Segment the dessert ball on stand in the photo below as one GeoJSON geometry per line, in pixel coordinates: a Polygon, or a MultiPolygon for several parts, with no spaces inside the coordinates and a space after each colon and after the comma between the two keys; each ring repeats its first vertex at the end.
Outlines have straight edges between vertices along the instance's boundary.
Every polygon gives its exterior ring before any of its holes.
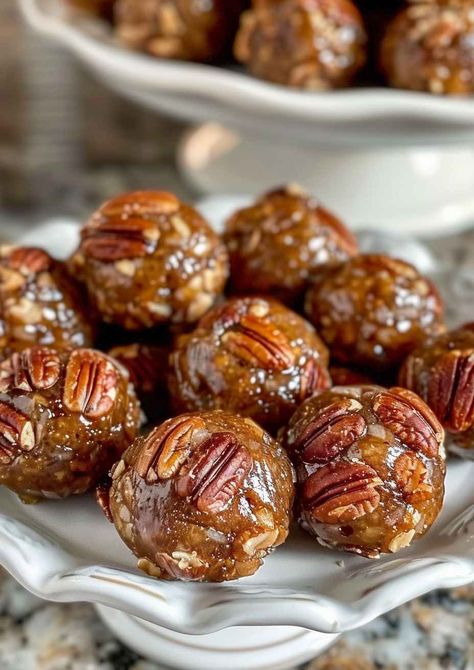
{"type": "Polygon", "coordinates": [[[381,66],[389,84],[394,87],[450,95],[468,95],[474,93],[474,6],[471,0],[421,0],[408,4],[393,20],[388,27],[381,46],[381,66]]]}
{"type": "Polygon", "coordinates": [[[299,404],[318,389],[329,388],[330,380],[327,369],[328,355],[325,347],[310,324],[295,313],[272,299],[251,297],[231,299],[206,314],[192,333],[179,337],[170,358],[170,371],[169,384],[172,402],[176,412],[216,409],[226,409],[252,418],[272,432],[286,422],[299,404]]]}
{"type": "Polygon", "coordinates": [[[239,15],[246,5],[246,0],[207,0],[201,3],[194,0],[116,0],[115,18],[118,36],[127,46],[147,52],[155,57],[195,61],[212,62],[220,59],[230,53],[230,47],[237,28],[239,15]]]}
{"type": "Polygon", "coordinates": [[[318,90],[331,89],[350,85],[366,60],[366,35],[361,16],[356,6],[349,0],[254,0],[251,9],[243,14],[234,47],[236,59],[246,65],[254,76],[276,83],[294,87],[318,90]]]}
{"type": "Polygon", "coordinates": [[[367,254],[358,256],[322,274],[307,292],[305,307],[308,317],[330,349],[331,355],[339,363],[359,366],[364,373],[386,373],[397,368],[408,354],[428,336],[438,334],[444,330],[441,298],[432,282],[418,273],[412,265],[384,255],[367,254]]]}
{"type": "Polygon", "coordinates": [[[231,266],[231,291],[238,293],[256,293],[272,295],[290,305],[301,298],[313,273],[322,267],[346,260],[357,253],[357,242],[341,221],[326,209],[315,199],[296,186],[287,186],[263,195],[252,205],[238,211],[227,221],[224,238],[229,254],[231,266]]]}
{"type": "Polygon", "coordinates": [[[262,564],[264,557],[287,538],[293,494],[293,471],[285,452],[273,439],[251,420],[220,411],[181,415],[165,422],[146,437],[138,438],[113,469],[110,492],[99,491],[99,499],[123,540],[138,558],[138,567],[151,575],[163,578],[199,581],[226,581],[253,574],[262,564]]]}
{"type": "Polygon", "coordinates": [[[416,392],[426,401],[448,433],[448,444],[456,453],[474,459],[474,323],[466,325],[426,342],[409,355],[400,372],[399,383],[416,392]]]}
{"type": "Polygon", "coordinates": [[[382,553],[395,552],[405,547],[428,530],[440,512],[443,500],[445,468],[443,440],[445,433],[433,413],[418,396],[406,389],[396,387],[388,389],[370,385],[337,387],[312,397],[300,406],[291,419],[284,437],[284,445],[296,465],[298,480],[297,514],[302,527],[316,537],[321,544],[374,558],[382,553]]]}
{"type": "Polygon", "coordinates": [[[26,502],[33,502],[43,498],[61,498],[86,492],[98,484],[136,436],[140,422],[140,409],[125,369],[108,356],[92,349],[58,350],[36,346],[11,356],[0,364],[0,483],[14,491],[26,502]]]}
{"type": "Polygon", "coordinates": [[[44,251],[37,248],[3,245],[0,249],[0,358],[4,358],[13,352],[22,350],[36,344],[59,347],[72,347],[89,346],[92,342],[93,330],[90,324],[94,319],[85,303],[85,297],[71,278],[63,264],[53,259],[44,251]]]}
{"type": "Polygon", "coordinates": [[[223,289],[228,275],[228,262],[226,250],[216,234],[198,212],[181,202],[173,194],[162,192],[135,192],[119,196],[107,202],[95,212],[82,231],[80,246],[70,260],[70,265],[85,284],[91,300],[104,320],[131,330],[145,329],[162,324],[186,325],[197,321],[212,305],[223,289]]]}

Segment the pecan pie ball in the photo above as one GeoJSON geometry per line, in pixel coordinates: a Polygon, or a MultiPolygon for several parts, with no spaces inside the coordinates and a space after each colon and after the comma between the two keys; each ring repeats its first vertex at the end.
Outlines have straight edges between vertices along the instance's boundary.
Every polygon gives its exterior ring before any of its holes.
{"type": "Polygon", "coordinates": [[[429,335],[437,334],[443,331],[441,298],[432,282],[419,274],[413,266],[403,261],[377,254],[367,254],[358,256],[322,274],[308,291],[305,306],[306,313],[328,346],[333,357],[339,362],[368,368],[367,372],[381,372],[396,368],[410,352],[429,335]]]}
{"type": "Polygon", "coordinates": [[[91,489],[102,479],[135,437],[140,421],[140,409],[126,371],[107,355],[91,349],[58,350],[36,346],[15,354],[0,364],[0,483],[15,491],[25,502],[33,502],[43,498],[60,498],[83,493],[91,489]]]}
{"type": "Polygon", "coordinates": [[[301,405],[292,417],[286,432],[284,444],[296,464],[298,481],[298,518],[302,527],[316,537],[321,544],[375,558],[381,553],[394,552],[409,545],[413,539],[423,535],[431,526],[441,509],[444,493],[445,459],[443,441],[443,429],[432,412],[418,396],[406,389],[395,387],[388,389],[373,385],[338,387],[314,396],[301,405]]]}
{"type": "Polygon", "coordinates": [[[224,238],[229,252],[231,267],[231,289],[237,293],[253,293],[270,294],[287,303],[291,303],[301,297],[307,287],[308,281],[314,271],[330,264],[346,260],[357,253],[357,242],[341,221],[327,210],[315,199],[293,185],[264,194],[255,204],[238,211],[227,221],[224,238]]]}
{"type": "Polygon", "coordinates": [[[113,347],[108,353],[127,369],[132,383],[148,422],[156,422],[170,415],[169,410],[169,400],[167,382],[169,348],[165,346],[150,345],[142,343],[134,343],[113,347]]]}
{"type": "Polygon", "coordinates": [[[277,429],[287,421],[297,406],[316,390],[328,388],[331,383],[327,369],[328,357],[327,350],[310,324],[290,310],[274,300],[254,297],[232,299],[206,314],[193,332],[179,337],[170,358],[170,372],[169,385],[172,401],[176,412],[215,409],[226,409],[252,418],[269,430],[277,429]]]}
{"type": "Polygon", "coordinates": [[[146,437],[138,438],[112,471],[112,484],[109,492],[100,491],[99,498],[123,540],[138,558],[138,567],[150,574],[161,578],[201,581],[226,581],[253,574],[262,565],[264,557],[287,538],[293,495],[293,470],[284,450],[252,420],[221,411],[180,415],[165,422],[146,437]]]}
{"type": "Polygon", "coordinates": [[[254,76],[279,84],[306,89],[323,90],[351,85],[356,74],[366,61],[366,36],[361,16],[355,5],[349,0],[254,0],[252,8],[243,14],[234,47],[236,59],[246,65],[254,76]]]}
{"type": "Polygon", "coordinates": [[[239,15],[246,4],[246,0],[117,0],[115,15],[117,32],[120,39],[129,47],[144,51],[156,57],[192,61],[211,62],[219,59],[231,51],[230,47],[237,28],[239,15]]]}
{"type": "Polygon", "coordinates": [[[130,330],[148,328],[163,323],[191,323],[199,319],[212,305],[223,289],[228,275],[228,262],[226,250],[216,234],[198,212],[167,192],[135,192],[121,195],[107,202],[98,209],[83,228],[79,248],[70,260],[71,266],[85,283],[92,301],[106,322],[112,322],[130,330]]]}
{"type": "Polygon", "coordinates": [[[59,347],[89,346],[92,342],[92,329],[89,322],[90,316],[84,302],[84,297],[67,272],[63,264],[53,259],[44,251],[37,248],[3,245],[0,249],[0,349],[3,358],[13,353],[37,344],[59,347]]]}
{"type": "Polygon", "coordinates": [[[381,65],[389,84],[395,87],[448,95],[465,95],[474,93],[474,3],[470,0],[419,0],[405,7],[389,25],[381,46],[381,65]]]}
{"type": "Polygon", "coordinates": [[[459,447],[462,453],[471,456],[474,452],[474,324],[468,324],[455,330],[434,338],[422,345],[408,356],[400,372],[399,379],[400,384],[418,393],[428,404],[449,434],[450,440],[457,452],[459,447]],[[464,450],[473,450],[471,453],[464,450]]]}

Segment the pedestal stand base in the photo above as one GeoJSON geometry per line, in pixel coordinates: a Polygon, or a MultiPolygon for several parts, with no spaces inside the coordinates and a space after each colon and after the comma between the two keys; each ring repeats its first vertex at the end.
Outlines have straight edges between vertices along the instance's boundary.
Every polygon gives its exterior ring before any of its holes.
{"type": "Polygon", "coordinates": [[[179,634],[154,625],[121,612],[96,604],[96,609],[104,622],[123,643],[147,658],[178,670],[259,670],[284,670],[295,667],[316,656],[335,641],[337,636],[313,632],[293,627],[235,627],[209,635],[196,636],[179,634]]]}
{"type": "Polygon", "coordinates": [[[238,135],[216,124],[204,124],[186,133],[179,148],[178,161],[183,175],[203,194],[230,193],[245,193],[256,194],[283,183],[298,182],[318,197],[352,226],[376,229],[408,234],[437,235],[473,224],[474,218],[474,146],[449,145],[436,147],[338,148],[319,148],[238,135]]]}

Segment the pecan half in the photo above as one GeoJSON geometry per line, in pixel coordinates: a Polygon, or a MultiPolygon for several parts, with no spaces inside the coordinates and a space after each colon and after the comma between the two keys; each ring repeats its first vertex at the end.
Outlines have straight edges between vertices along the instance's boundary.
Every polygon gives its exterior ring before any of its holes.
{"type": "Polygon", "coordinates": [[[410,448],[416,451],[420,451],[431,457],[438,456],[444,437],[443,428],[433,413],[420,397],[407,389],[394,387],[387,391],[375,394],[372,403],[373,410],[378,419],[397,437],[410,448]]]}
{"type": "Polygon", "coordinates": [[[20,353],[16,352],[9,358],[4,361],[0,364],[0,392],[5,392],[12,388],[25,391],[40,390],[44,390],[52,387],[58,380],[60,375],[61,365],[60,359],[57,353],[53,350],[37,346],[35,346],[20,353]]]}
{"type": "Polygon", "coordinates": [[[355,412],[362,407],[357,401],[350,398],[341,398],[322,410],[305,428],[292,446],[301,453],[302,460],[308,463],[322,463],[327,462],[348,450],[355,441],[364,436],[367,431],[367,426],[364,417],[355,412]]]}
{"type": "Polygon", "coordinates": [[[99,352],[87,349],[76,349],[70,356],[66,369],[63,399],[64,404],[70,411],[83,413],[87,418],[99,418],[105,415],[112,409],[117,393],[117,386],[119,378],[117,370],[111,360],[99,352]]]}
{"type": "Polygon", "coordinates": [[[232,354],[243,361],[251,365],[281,371],[295,364],[295,355],[287,338],[279,329],[249,314],[242,317],[235,330],[230,330],[223,335],[222,342],[225,348],[232,354]]]}
{"type": "Polygon", "coordinates": [[[304,483],[302,492],[304,507],[311,511],[312,516],[318,521],[332,524],[349,522],[374,511],[380,503],[380,493],[375,489],[383,483],[373,468],[364,464],[345,461],[341,461],[326,465],[312,474],[304,483]]]}
{"type": "Polygon", "coordinates": [[[186,461],[190,455],[193,447],[192,438],[196,431],[203,430],[205,426],[204,422],[197,416],[188,417],[184,416],[171,419],[165,422],[150,433],[145,442],[134,465],[135,469],[140,476],[146,479],[147,483],[151,484],[159,478],[168,479],[172,477],[186,461]]]}
{"type": "Polygon", "coordinates": [[[427,392],[427,399],[430,406],[441,421],[445,425],[453,432],[463,432],[469,429],[474,423],[474,350],[454,350],[445,354],[437,361],[430,374],[427,392]]]}
{"type": "Polygon", "coordinates": [[[412,452],[406,452],[398,457],[394,464],[394,474],[396,483],[408,501],[411,502],[415,500],[424,500],[429,498],[432,493],[432,486],[426,482],[427,471],[425,466],[416,454],[412,452]]]}
{"type": "Polygon", "coordinates": [[[31,247],[14,247],[11,252],[8,259],[9,265],[12,269],[16,270],[24,274],[33,274],[49,270],[52,265],[52,259],[47,253],[40,249],[31,247]]]}
{"type": "Polygon", "coordinates": [[[310,358],[304,366],[300,376],[300,398],[303,400],[310,396],[317,390],[323,390],[329,388],[331,384],[329,374],[325,367],[317,362],[319,361],[310,358]]]}
{"type": "Polygon", "coordinates": [[[115,220],[105,221],[96,227],[86,227],[82,233],[81,249],[88,257],[105,262],[112,262],[124,259],[132,259],[146,256],[154,251],[159,234],[155,223],[137,218],[128,218],[115,220]]]}
{"type": "Polygon", "coordinates": [[[31,451],[35,446],[35,435],[33,425],[29,418],[15,408],[4,402],[0,402],[0,463],[6,464],[11,462],[14,459],[16,450],[31,451]]]}
{"type": "Polygon", "coordinates": [[[190,497],[192,501],[200,512],[218,513],[225,509],[243,483],[250,471],[253,463],[252,458],[246,448],[241,445],[231,433],[223,432],[217,432],[203,443],[188,464],[182,468],[180,475],[176,482],[176,492],[183,497],[190,497]]]}

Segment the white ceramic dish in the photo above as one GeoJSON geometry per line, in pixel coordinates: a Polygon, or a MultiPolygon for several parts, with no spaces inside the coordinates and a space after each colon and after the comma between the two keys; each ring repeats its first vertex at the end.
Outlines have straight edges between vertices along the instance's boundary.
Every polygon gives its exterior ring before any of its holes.
{"type": "MultiPolygon", "coordinates": [[[[100,605],[99,611],[116,633],[141,652],[181,669],[254,670],[285,668],[309,657],[328,644],[341,632],[358,627],[402,603],[433,589],[466,584],[474,580],[474,462],[452,459],[449,463],[446,502],[440,518],[427,536],[405,551],[374,561],[323,549],[309,537],[295,529],[289,541],[266,560],[264,567],[253,577],[226,584],[185,584],[154,580],[136,570],[134,559],[90,496],[26,507],[7,489],[0,489],[0,563],[29,590],[46,599],[58,601],[89,601],[100,605]],[[234,630],[235,625],[248,628],[234,630]]],[[[57,256],[67,256],[77,241],[77,227],[73,222],[57,222],[32,230],[22,241],[44,246],[57,256]]],[[[221,221],[223,203],[221,199],[213,208],[210,200],[205,203],[206,214],[214,221],[221,221]]]]}
{"type": "Polygon", "coordinates": [[[446,98],[381,88],[358,88],[326,93],[302,92],[260,81],[236,69],[155,59],[123,48],[115,43],[107,27],[99,22],[76,15],[72,17],[65,9],[65,0],[19,0],[25,16],[34,27],[70,50],[110,86],[124,95],[151,107],[193,121],[218,121],[233,128],[297,137],[305,142],[341,144],[393,143],[446,142],[474,140],[474,100],[446,98]]]}

